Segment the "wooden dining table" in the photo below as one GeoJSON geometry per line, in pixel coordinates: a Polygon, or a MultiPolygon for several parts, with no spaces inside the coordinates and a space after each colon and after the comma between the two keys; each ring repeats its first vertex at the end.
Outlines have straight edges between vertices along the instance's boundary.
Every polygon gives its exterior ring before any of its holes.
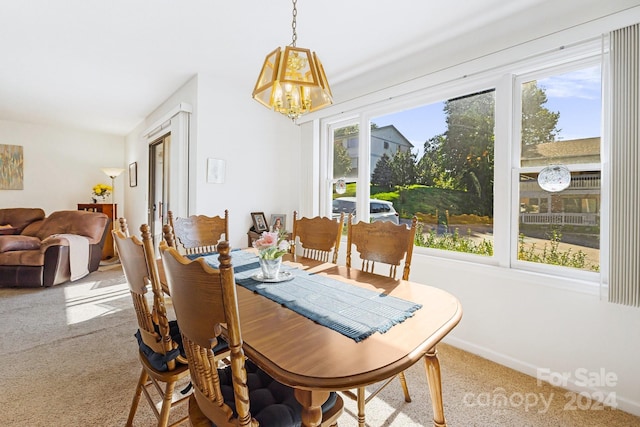
{"type": "MultiPolygon", "coordinates": [[[[440,369],[435,346],[459,323],[462,316],[462,305],[454,296],[436,287],[364,272],[356,269],[299,257],[295,260],[287,254],[285,264],[354,285],[423,305],[412,316],[383,333],[378,332],[359,342],[320,324],[242,286],[236,286],[244,353],[271,376],[282,383],[295,388],[295,396],[303,407],[302,420],[304,426],[319,426],[322,418],[321,407],[331,392],[359,388],[393,377],[421,360],[424,364],[432,402],[434,427],[446,426],[443,405],[440,369]]],[[[162,283],[164,275],[160,262],[160,275],[162,283]]]]}

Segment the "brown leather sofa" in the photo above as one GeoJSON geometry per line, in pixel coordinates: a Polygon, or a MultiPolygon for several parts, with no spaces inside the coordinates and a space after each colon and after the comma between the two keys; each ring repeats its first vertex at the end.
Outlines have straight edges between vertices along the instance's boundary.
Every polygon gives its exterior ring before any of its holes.
{"type": "Polygon", "coordinates": [[[46,218],[43,209],[33,208],[11,208],[9,209],[0,209],[0,287],[46,287],[70,281],[71,275],[69,248],[69,240],[59,234],[70,234],[88,237],[89,246],[87,271],[92,272],[98,269],[106,236],[110,229],[110,219],[106,214],[79,210],[54,212],[46,218]]]}

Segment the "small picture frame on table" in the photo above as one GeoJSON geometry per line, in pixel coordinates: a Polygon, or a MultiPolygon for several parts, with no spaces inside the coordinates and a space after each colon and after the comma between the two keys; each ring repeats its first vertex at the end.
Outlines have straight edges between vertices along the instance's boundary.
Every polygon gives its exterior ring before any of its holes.
{"type": "Polygon", "coordinates": [[[253,222],[253,226],[255,230],[255,232],[260,233],[264,232],[265,231],[269,231],[269,226],[266,220],[265,214],[262,212],[253,212],[252,211],[251,216],[253,222]]]}
{"type": "Polygon", "coordinates": [[[129,164],[129,186],[132,187],[136,187],[137,185],[137,162],[132,162],[134,163],[129,164]]]}
{"type": "Polygon", "coordinates": [[[270,224],[270,228],[272,232],[276,232],[285,231],[286,229],[286,215],[284,214],[272,214],[271,217],[270,224]]]}

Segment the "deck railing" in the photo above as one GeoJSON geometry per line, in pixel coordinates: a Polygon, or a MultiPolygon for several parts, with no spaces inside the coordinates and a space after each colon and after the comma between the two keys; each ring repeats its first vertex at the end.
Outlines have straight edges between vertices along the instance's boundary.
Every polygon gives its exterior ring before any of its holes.
{"type": "MultiPolygon", "coordinates": [[[[600,189],[601,183],[601,179],[599,174],[595,174],[591,175],[582,175],[572,176],[571,182],[569,186],[565,191],[569,190],[588,189],[600,189]]],[[[520,182],[520,191],[543,191],[539,186],[536,181],[529,181],[525,182],[520,182]]]]}
{"type": "Polygon", "coordinates": [[[599,225],[599,214],[593,213],[520,213],[520,224],[544,224],[567,225],[573,225],[588,226],[599,225]]]}

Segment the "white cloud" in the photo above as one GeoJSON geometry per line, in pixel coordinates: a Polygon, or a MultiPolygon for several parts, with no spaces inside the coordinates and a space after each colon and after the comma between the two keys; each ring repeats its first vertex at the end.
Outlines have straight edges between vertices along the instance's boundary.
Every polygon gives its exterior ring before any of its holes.
{"type": "Polygon", "coordinates": [[[544,88],[548,97],[565,98],[599,99],[601,90],[601,78],[600,67],[597,66],[543,79],[538,81],[538,86],[544,88]]]}

